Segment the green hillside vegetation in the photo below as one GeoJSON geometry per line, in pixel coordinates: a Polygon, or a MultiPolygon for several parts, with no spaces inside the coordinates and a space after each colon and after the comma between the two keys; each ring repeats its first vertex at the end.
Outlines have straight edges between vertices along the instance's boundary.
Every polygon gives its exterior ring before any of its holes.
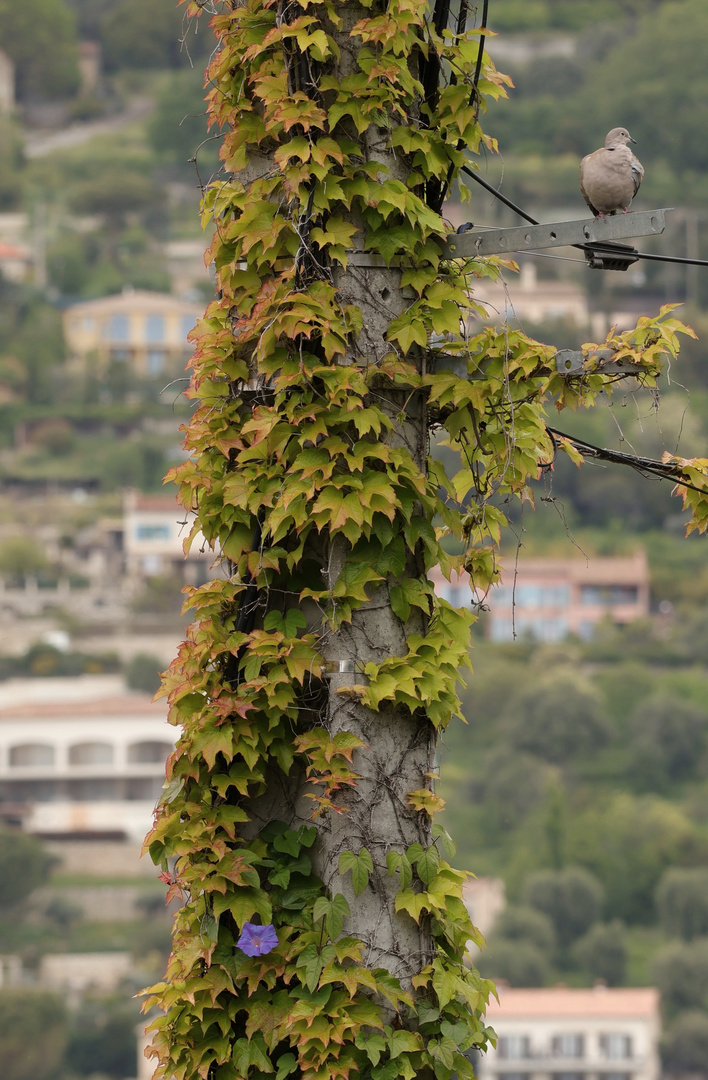
{"type": "Polygon", "coordinates": [[[506,3],[491,6],[490,26],[501,33],[524,30],[579,30],[577,56],[536,59],[524,64],[501,64],[503,70],[510,70],[516,85],[509,99],[490,106],[488,126],[499,139],[505,160],[503,189],[508,195],[538,204],[539,200],[582,206],[577,193],[577,163],[580,156],[599,146],[609,128],[624,123],[638,141],[637,152],[647,170],[640,198],[642,205],[705,205],[708,197],[705,175],[708,150],[698,134],[705,129],[707,76],[704,59],[708,42],[708,10],[702,0],[670,0],[664,3],[548,3],[506,3]],[[545,12],[535,28],[530,25],[533,11],[545,12]]]}
{"type": "Polygon", "coordinates": [[[445,823],[458,844],[458,861],[479,876],[500,876],[506,884],[508,903],[478,961],[483,973],[518,986],[551,985],[560,980],[574,986],[590,985],[599,978],[610,985],[659,985],[667,1022],[666,1061],[674,1061],[683,1028],[689,1025],[693,1045],[708,1024],[708,804],[708,619],[703,610],[669,625],[636,625],[622,631],[607,626],[593,643],[551,646],[522,642],[499,647],[480,641],[473,654],[475,672],[462,696],[466,723],[446,732],[439,791],[446,800],[445,823]]]}

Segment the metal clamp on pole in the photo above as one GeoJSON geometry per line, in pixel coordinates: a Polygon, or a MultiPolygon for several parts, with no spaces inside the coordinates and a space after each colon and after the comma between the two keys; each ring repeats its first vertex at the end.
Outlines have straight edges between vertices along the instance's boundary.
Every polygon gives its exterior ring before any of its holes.
{"type": "Polygon", "coordinates": [[[585,366],[592,362],[594,366],[589,370],[590,374],[597,373],[626,374],[630,375],[642,373],[636,364],[614,361],[613,358],[616,354],[610,349],[602,349],[591,353],[586,356],[579,350],[564,349],[557,352],[555,357],[557,373],[570,377],[583,375],[589,369],[585,366]]]}
{"type": "Polygon", "coordinates": [[[591,268],[605,270],[626,271],[628,267],[638,261],[638,250],[632,246],[608,242],[604,244],[587,243],[584,247],[584,252],[587,265],[591,268]]]}
{"type": "Polygon", "coordinates": [[[604,245],[608,242],[641,236],[658,235],[664,231],[666,208],[652,211],[637,211],[610,217],[559,222],[543,225],[528,225],[510,228],[481,230],[475,229],[450,235],[443,247],[442,258],[464,258],[565,246],[604,245]]]}

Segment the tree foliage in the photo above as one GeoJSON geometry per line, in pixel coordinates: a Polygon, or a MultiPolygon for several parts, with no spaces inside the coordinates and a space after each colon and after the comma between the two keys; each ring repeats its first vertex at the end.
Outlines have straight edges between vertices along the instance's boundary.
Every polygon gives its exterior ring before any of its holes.
{"type": "Polygon", "coordinates": [[[199,57],[204,55],[204,48],[209,41],[209,36],[201,26],[200,33],[185,39],[188,29],[188,23],[170,0],[119,0],[108,8],[98,27],[103,43],[107,65],[112,68],[166,68],[188,63],[190,55],[199,57]]]}
{"type": "Polygon", "coordinates": [[[607,924],[596,923],[573,946],[572,955],[583,971],[594,980],[601,980],[611,987],[623,984],[626,970],[627,960],[626,927],[617,920],[607,924]]]}
{"type": "Polygon", "coordinates": [[[652,965],[651,975],[661,993],[663,1008],[669,1017],[677,1015],[678,1011],[704,1007],[708,994],[708,937],[704,937],[688,943],[675,942],[668,945],[658,953],[652,965]]]}
{"type": "Polygon", "coordinates": [[[66,1016],[64,1004],[59,997],[47,992],[22,987],[0,988],[0,1053],[4,1080],[52,1080],[62,1060],[66,1038],[66,1016]]]}
{"type": "Polygon", "coordinates": [[[669,783],[683,780],[695,774],[699,767],[708,734],[708,711],[689,702],[678,700],[673,696],[663,694],[648,698],[635,709],[630,719],[631,738],[630,749],[630,772],[636,783],[649,790],[660,791],[669,783]]]}
{"type": "Polygon", "coordinates": [[[3,49],[15,64],[16,92],[21,99],[68,95],[78,87],[79,82],[76,26],[74,16],[62,0],[24,0],[19,4],[12,0],[0,0],[0,39],[3,49]]]}
{"type": "Polygon", "coordinates": [[[663,875],[658,887],[656,901],[658,913],[663,927],[669,936],[682,938],[687,941],[697,937],[705,937],[708,933],[708,869],[704,867],[685,868],[676,867],[669,870],[663,875]]]}
{"type": "Polygon", "coordinates": [[[610,734],[607,722],[602,712],[598,693],[585,682],[563,672],[549,676],[544,680],[520,691],[509,707],[507,724],[511,741],[518,749],[528,751],[549,762],[563,762],[580,754],[594,751],[608,741],[610,734]]]}
{"type": "Polygon", "coordinates": [[[667,1076],[689,1074],[695,1076],[705,1075],[706,1062],[708,1061],[708,1017],[704,1011],[692,1010],[685,1013],[676,1020],[662,1041],[661,1052],[662,1062],[667,1076]]]}
{"type": "Polygon", "coordinates": [[[25,899],[30,893],[47,879],[52,860],[36,837],[2,828],[0,832],[0,907],[9,907],[25,899]]]}
{"type": "Polygon", "coordinates": [[[587,871],[579,867],[568,867],[562,870],[539,871],[529,876],[525,884],[523,898],[525,903],[546,915],[554,927],[559,945],[565,949],[583,935],[598,918],[601,908],[603,893],[601,884],[587,871]]]}

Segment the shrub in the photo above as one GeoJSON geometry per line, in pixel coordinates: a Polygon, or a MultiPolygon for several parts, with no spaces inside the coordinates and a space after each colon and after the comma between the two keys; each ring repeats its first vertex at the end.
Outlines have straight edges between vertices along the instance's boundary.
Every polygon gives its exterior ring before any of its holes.
{"type": "Polygon", "coordinates": [[[609,924],[597,923],[581,938],[577,941],[572,951],[573,960],[593,979],[600,979],[610,986],[619,986],[623,983],[627,963],[626,930],[622,923],[617,920],[609,924]]]}
{"type": "Polygon", "coordinates": [[[0,829],[0,908],[10,906],[22,900],[47,879],[53,860],[37,839],[26,834],[5,829],[0,829]]]}
{"type": "MultiPolygon", "coordinates": [[[[495,943],[499,940],[518,942],[529,942],[546,955],[552,954],[556,945],[555,931],[550,918],[542,912],[531,907],[509,906],[502,911],[494,925],[491,941],[495,943]]],[[[490,949],[494,946],[490,943],[490,949]]]]}
{"type": "Polygon", "coordinates": [[[53,1080],[62,1061],[66,1037],[66,1017],[63,1002],[52,994],[20,987],[0,990],[0,1057],[3,1080],[53,1080]]]}
{"type": "Polygon", "coordinates": [[[708,867],[695,868],[672,868],[663,875],[656,892],[656,902],[660,920],[668,935],[682,938],[687,940],[708,934],[708,867]]]}
{"type": "Polygon", "coordinates": [[[569,867],[562,870],[542,870],[528,876],[522,894],[524,903],[546,915],[554,926],[559,946],[565,949],[586,932],[599,916],[603,893],[601,884],[591,873],[579,867],[569,867]]]}
{"type": "Polygon", "coordinates": [[[662,1041],[661,1053],[665,1074],[695,1073],[699,1076],[705,1076],[708,1059],[708,1017],[704,1012],[692,1011],[680,1016],[662,1041]]]}
{"type": "Polygon", "coordinates": [[[497,939],[487,952],[483,952],[476,960],[478,969],[484,977],[504,980],[514,987],[531,987],[544,985],[548,978],[550,967],[548,959],[538,947],[530,942],[516,941],[508,941],[497,939]]]}
{"type": "Polygon", "coordinates": [[[165,666],[160,660],[149,654],[137,654],[130,660],[125,669],[125,681],[129,689],[152,694],[156,693],[161,683],[161,672],[165,666]]]}
{"type": "Polygon", "coordinates": [[[563,763],[579,754],[593,751],[607,742],[610,734],[609,725],[602,712],[599,695],[587,682],[567,673],[560,672],[524,689],[512,703],[507,715],[506,723],[512,742],[517,749],[527,751],[552,763],[563,763]]]}
{"type": "Polygon", "coordinates": [[[661,992],[663,1006],[667,1016],[676,1015],[680,1010],[704,1007],[708,994],[708,938],[695,939],[690,945],[682,942],[676,942],[666,946],[656,956],[651,969],[652,977],[661,992]]]}

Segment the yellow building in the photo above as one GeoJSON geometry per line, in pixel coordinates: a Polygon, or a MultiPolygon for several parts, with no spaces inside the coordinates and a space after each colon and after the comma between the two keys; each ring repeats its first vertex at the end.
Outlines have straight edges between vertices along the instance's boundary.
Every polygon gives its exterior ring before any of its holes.
{"type": "Polygon", "coordinates": [[[175,373],[184,366],[192,351],[186,337],[203,313],[203,303],[186,301],[168,294],[126,288],[119,294],[73,304],[65,310],[63,319],[68,361],[74,369],[84,371],[88,366],[103,372],[113,362],[127,363],[138,376],[152,378],[175,373]]]}

